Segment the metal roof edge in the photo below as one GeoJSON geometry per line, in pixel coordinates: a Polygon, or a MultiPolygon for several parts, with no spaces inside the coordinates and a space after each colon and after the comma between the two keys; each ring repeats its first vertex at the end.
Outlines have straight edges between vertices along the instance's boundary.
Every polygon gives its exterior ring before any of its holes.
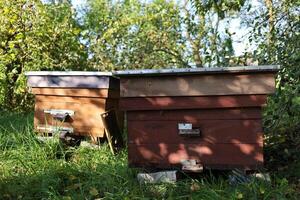
{"type": "Polygon", "coordinates": [[[113,76],[113,73],[111,72],[107,72],[89,71],[29,71],[24,73],[26,74],[24,75],[29,76],[113,76]]]}
{"type": "Polygon", "coordinates": [[[187,68],[165,69],[152,69],[132,70],[128,70],[116,71],[112,73],[116,76],[129,76],[146,75],[144,76],[150,75],[148,76],[155,75],[166,75],[187,74],[197,74],[218,73],[230,73],[249,72],[279,71],[280,67],[279,65],[262,65],[258,66],[247,66],[227,67],[223,67],[201,68],[187,68]]]}

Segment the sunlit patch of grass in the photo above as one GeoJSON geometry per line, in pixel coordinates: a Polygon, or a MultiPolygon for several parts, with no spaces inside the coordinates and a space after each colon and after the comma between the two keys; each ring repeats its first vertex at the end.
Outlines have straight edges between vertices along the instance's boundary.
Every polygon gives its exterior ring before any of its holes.
{"type": "Polygon", "coordinates": [[[256,180],[249,183],[241,184],[234,186],[229,185],[228,180],[222,176],[215,176],[211,174],[198,179],[193,179],[188,177],[175,183],[171,183],[140,185],[136,179],[137,170],[127,168],[127,153],[125,149],[116,156],[111,155],[108,145],[104,144],[98,149],[91,149],[80,147],[67,149],[60,144],[58,139],[44,143],[37,140],[32,129],[32,114],[24,115],[2,114],[0,120],[0,199],[95,199],[99,198],[110,199],[212,199],[299,199],[294,186],[290,185],[286,178],[272,176],[272,182],[268,182],[256,180]],[[67,160],[66,155],[72,155],[67,160]]]}

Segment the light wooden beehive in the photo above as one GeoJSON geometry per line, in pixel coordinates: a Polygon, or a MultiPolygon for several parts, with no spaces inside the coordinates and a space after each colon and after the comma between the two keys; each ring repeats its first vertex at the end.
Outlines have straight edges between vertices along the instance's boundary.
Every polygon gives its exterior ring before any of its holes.
{"type": "MultiPolygon", "coordinates": [[[[101,114],[109,110],[114,110],[118,113],[118,117],[122,118],[118,111],[119,89],[119,78],[113,77],[111,73],[101,72],[29,72],[25,74],[28,78],[28,85],[35,96],[35,102],[34,125],[35,129],[40,132],[51,131],[51,129],[59,127],[58,129],[70,131],[73,135],[90,136],[94,139],[104,137],[104,127],[101,118],[101,114]],[[67,118],[62,121],[56,120],[54,115],[64,114],[62,113],[68,113],[67,118]]],[[[119,121],[119,125],[123,124],[121,119],[119,121]]]]}

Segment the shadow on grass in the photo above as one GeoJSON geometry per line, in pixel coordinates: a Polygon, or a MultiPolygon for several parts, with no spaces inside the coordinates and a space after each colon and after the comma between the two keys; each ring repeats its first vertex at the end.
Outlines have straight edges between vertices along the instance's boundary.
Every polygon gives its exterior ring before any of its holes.
{"type": "Polygon", "coordinates": [[[125,151],[116,157],[109,157],[110,153],[108,147],[102,147],[108,150],[103,151],[101,156],[97,150],[78,149],[67,163],[64,159],[58,159],[48,160],[42,170],[36,169],[39,167],[34,165],[33,169],[23,173],[10,173],[10,175],[0,180],[0,199],[86,199],[106,198],[109,199],[129,199],[152,198],[159,199],[170,196],[175,196],[178,194],[186,196],[190,192],[189,187],[184,187],[180,184],[139,185],[136,179],[137,170],[129,169],[125,160],[125,151]],[[98,155],[100,161],[95,161],[95,157],[92,152],[98,155]],[[86,157],[82,156],[86,153],[86,157]]]}
{"type": "Polygon", "coordinates": [[[294,190],[290,187],[286,179],[274,179],[273,183],[257,181],[233,186],[229,185],[224,173],[218,174],[212,173],[196,175],[195,177],[188,176],[181,180],[175,183],[152,184],[140,185],[136,179],[137,170],[128,168],[125,150],[115,157],[111,156],[108,146],[103,146],[103,150],[79,149],[75,149],[71,159],[67,162],[63,159],[50,159],[44,162],[45,167],[37,164],[31,168],[33,169],[21,173],[10,171],[9,176],[0,179],[0,199],[95,199],[99,198],[110,199],[299,199],[294,190]]]}
{"type": "Polygon", "coordinates": [[[72,148],[64,149],[58,142],[48,143],[41,143],[37,141],[31,127],[32,121],[32,114],[24,115],[23,116],[10,114],[6,118],[2,115],[0,119],[1,126],[0,133],[0,199],[6,199],[10,200],[21,199],[93,199],[101,198],[108,199],[243,199],[300,199],[293,186],[289,185],[288,180],[274,178],[272,183],[262,182],[253,182],[236,186],[230,186],[224,177],[211,174],[207,176],[201,175],[194,177],[189,176],[175,183],[154,184],[140,185],[136,179],[137,170],[128,168],[127,157],[127,151],[123,150],[117,156],[112,156],[107,144],[103,145],[98,149],[78,148],[72,148]]]}

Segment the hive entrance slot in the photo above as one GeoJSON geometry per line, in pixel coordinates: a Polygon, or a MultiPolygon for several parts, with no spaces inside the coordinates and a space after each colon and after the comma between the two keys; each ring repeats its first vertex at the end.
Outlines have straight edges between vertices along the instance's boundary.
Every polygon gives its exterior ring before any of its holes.
{"type": "Polygon", "coordinates": [[[72,110],[61,110],[55,109],[52,109],[48,110],[44,110],[44,113],[52,115],[52,117],[56,120],[61,121],[65,121],[68,117],[73,116],[75,112],[72,110]]]}
{"type": "Polygon", "coordinates": [[[72,133],[74,132],[73,128],[69,127],[65,127],[53,126],[38,126],[37,129],[38,131],[43,132],[55,134],[56,133],[61,134],[72,133]]]}

